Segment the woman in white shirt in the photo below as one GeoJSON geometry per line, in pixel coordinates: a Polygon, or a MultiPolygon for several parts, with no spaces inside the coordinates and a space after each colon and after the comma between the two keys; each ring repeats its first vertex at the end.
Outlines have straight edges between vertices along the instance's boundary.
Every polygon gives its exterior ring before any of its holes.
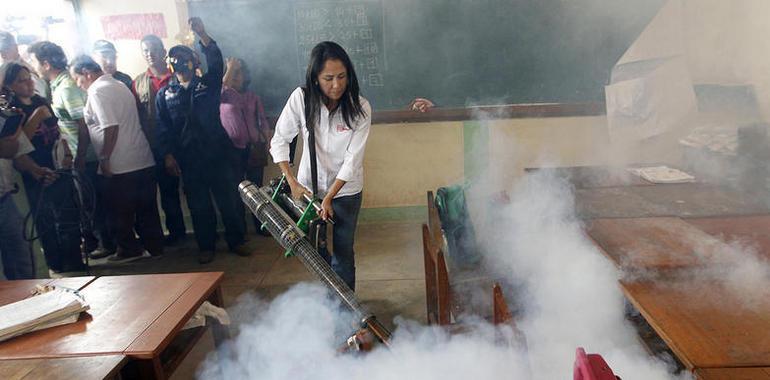
{"type": "Polygon", "coordinates": [[[271,155],[286,177],[295,199],[317,187],[315,196],[322,200],[321,217],[325,219],[333,217],[335,224],[333,230],[334,257],[324,257],[352,290],[355,285],[355,270],[353,244],[358,215],[361,207],[363,182],[363,156],[371,122],[371,108],[367,100],[359,96],[359,86],[352,62],[342,47],[336,43],[326,41],[318,44],[312,49],[304,87],[295,89],[289,98],[277,122],[274,136],[271,142],[271,155]],[[291,141],[301,132],[306,145],[309,137],[308,125],[314,130],[317,167],[317,186],[313,186],[309,149],[304,149],[296,178],[288,164],[291,141]]]}

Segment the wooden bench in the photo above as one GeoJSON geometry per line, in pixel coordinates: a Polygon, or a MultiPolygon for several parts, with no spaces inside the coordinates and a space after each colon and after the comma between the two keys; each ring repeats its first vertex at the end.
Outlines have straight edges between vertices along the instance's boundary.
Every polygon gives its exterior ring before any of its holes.
{"type": "MultiPolygon", "coordinates": [[[[447,264],[447,259],[443,251],[444,241],[438,212],[435,206],[433,194],[430,190],[427,194],[428,212],[428,223],[422,225],[423,248],[424,255],[427,314],[427,320],[429,324],[445,325],[452,325],[454,316],[466,309],[459,301],[458,294],[453,293],[449,268],[447,264]]],[[[493,308],[485,313],[479,310],[472,310],[472,312],[482,312],[482,316],[488,316],[494,324],[513,323],[513,318],[504,297],[500,284],[487,279],[479,279],[482,281],[486,280],[490,285],[490,302],[493,308]]]]}

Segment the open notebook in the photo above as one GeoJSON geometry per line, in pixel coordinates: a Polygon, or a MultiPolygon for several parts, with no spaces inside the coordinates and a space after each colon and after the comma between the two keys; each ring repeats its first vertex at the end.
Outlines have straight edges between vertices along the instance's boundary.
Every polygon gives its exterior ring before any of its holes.
{"type": "Polygon", "coordinates": [[[90,309],[85,301],[76,291],[60,288],[53,288],[52,290],[0,307],[0,342],[22,334],[50,327],[76,322],[81,312],[90,309]]]}

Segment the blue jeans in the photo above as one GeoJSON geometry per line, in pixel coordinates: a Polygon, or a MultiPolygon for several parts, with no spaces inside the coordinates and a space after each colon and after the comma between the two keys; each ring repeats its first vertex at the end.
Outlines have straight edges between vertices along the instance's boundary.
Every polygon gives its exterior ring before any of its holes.
{"type": "Polygon", "coordinates": [[[0,195],[0,257],[1,257],[5,276],[8,280],[29,279],[34,278],[34,265],[32,259],[31,251],[28,243],[23,237],[23,223],[22,218],[11,196],[7,195],[4,196],[0,195]]]}
{"type": "Polygon", "coordinates": [[[325,260],[330,263],[331,267],[352,290],[355,290],[355,274],[354,241],[358,217],[362,202],[362,192],[355,195],[340,197],[333,200],[332,205],[334,212],[333,218],[335,223],[333,227],[333,256],[323,255],[325,260]]]}

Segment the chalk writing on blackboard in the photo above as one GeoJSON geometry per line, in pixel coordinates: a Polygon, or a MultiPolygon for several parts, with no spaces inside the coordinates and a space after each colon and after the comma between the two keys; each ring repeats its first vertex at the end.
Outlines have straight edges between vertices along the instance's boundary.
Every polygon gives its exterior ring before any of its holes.
{"type": "Polygon", "coordinates": [[[299,71],[304,77],[305,66],[311,50],[317,43],[324,41],[333,41],[343,46],[353,62],[359,80],[363,86],[380,87],[386,85],[383,73],[386,66],[383,39],[382,10],[381,0],[356,2],[344,1],[301,3],[296,3],[294,15],[299,59],[299,71]]]}

